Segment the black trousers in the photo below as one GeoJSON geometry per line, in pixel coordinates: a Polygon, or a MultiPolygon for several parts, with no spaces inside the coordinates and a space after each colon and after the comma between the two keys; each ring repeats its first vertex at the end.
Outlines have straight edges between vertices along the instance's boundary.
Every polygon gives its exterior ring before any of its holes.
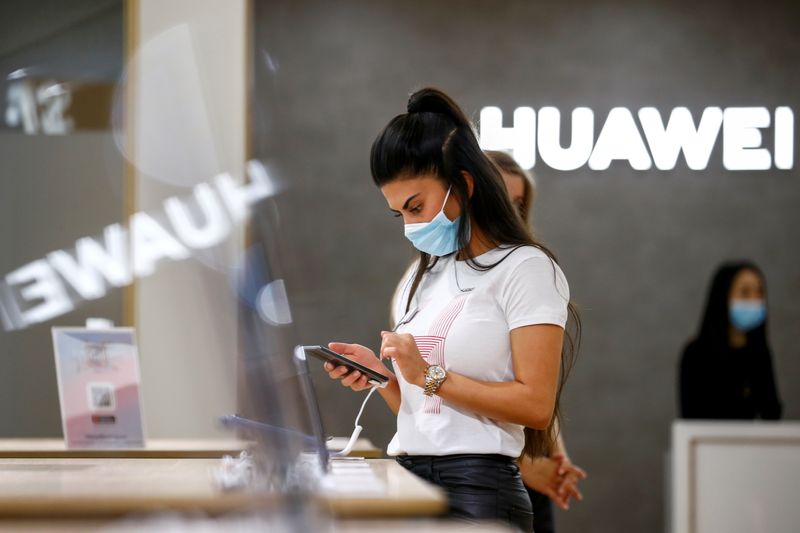
{"type": "Polygon", "coordinates": [[[521,478],[517,464],[513,458],[501,455],[475,454],[462,454],[445,456],[400,456],[396,459],[401,465],[420,477],[443,488],[447,492],[449,507],[448,517],[463,519],[472,521],[486,519],[502,521],[516,527],[523,532],[533,532],[533,514],[529,497],[521,478]]]}
{"type": "Polygon", "coordinates": [[[534,515],[534,529],[536,533],[555,533],[555,525],[553,507],[552,503],[549,497],[530,488],[526,487],[528,493],[530,498],[534,515]]]}

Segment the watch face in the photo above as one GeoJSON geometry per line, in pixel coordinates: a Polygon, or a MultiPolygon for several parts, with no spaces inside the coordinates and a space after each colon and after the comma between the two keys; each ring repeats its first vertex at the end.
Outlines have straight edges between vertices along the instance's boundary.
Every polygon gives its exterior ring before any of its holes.
{"type": "Polygon", "coordinates": [[[436,380],[440,380],[445,378],[446,374],[443,368],[436,365],[432,365],[428,370],[428,374],[432,379],[436,380]]]}

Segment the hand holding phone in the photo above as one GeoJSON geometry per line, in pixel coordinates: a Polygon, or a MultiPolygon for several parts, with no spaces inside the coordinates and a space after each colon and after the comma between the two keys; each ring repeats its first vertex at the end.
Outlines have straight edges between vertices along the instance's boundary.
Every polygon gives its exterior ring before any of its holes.
{"type": "Polygon", "coordinates": [[[341,380],[341,384],[356,391],[365,390],[373,386],[385,387],[390,381],[392,374],[370,349],[357,344],[338,343],[334,342],[325,347],[319,346],[304,346],[305,353],[325,362],[325,370],[332,379],[341,380]]]}

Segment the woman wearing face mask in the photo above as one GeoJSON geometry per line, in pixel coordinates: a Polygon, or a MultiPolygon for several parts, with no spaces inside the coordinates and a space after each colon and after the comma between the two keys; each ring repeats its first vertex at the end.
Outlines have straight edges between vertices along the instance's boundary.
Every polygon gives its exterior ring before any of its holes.
{"type": "Polygon", "coordinates": [[[766,289],[763,275],[756,265],[747,261],[723,264],[717,271],[712,282],[700,330],[696,338],[685,347],[680,366],[680,405],[682,418],[705,419],[780,419],[782,409],[775,383],[770,352],[766,335],[767,326],[766,289]]]}
{"type": "MultiPolygon", "coordinates": [[[[404,220],[406,236],[420,252],[417,268],[405,279],[395,314],[399,319],[394,332],[382,332],[380,359],[391,360],[396,373],[391,373],[370,349],[355,344],[331,343],[329,347],[391,377],[390,385],[379,392],[397,417],[397,431],[387,450],[406,468],[447,490],[451,516],[469,519],[501,519],[529,532],[532,528],[531,506],[515,461],[524,449],[535,456],[548,451],[554,439],[553,423],[561,388],[571,363],[573,342],[564,329],[572,310],[566,279],[549,251],[533,240],[512,207],[497,169],[481,151],[471,125],[457,105],[446,94],[434,89],[423,89],[411,95],[406,113],[393,118],[372,145],[371,173],[393,213],[404,220]]],[[[365,376],[327,365],[330,376],[357,391],[368,387],[365,376]]]]}

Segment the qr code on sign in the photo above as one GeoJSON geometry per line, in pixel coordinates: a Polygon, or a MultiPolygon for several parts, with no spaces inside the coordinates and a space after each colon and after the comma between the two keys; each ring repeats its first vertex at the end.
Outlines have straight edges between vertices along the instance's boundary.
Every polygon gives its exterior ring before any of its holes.
{"type": "Polygon", "coordinates": [[[115,409],[115,394],[114,386],[110,383],[89,383],[87,386],[87,391],[89,404],[91,411],[109,411],[115,409]]]}

